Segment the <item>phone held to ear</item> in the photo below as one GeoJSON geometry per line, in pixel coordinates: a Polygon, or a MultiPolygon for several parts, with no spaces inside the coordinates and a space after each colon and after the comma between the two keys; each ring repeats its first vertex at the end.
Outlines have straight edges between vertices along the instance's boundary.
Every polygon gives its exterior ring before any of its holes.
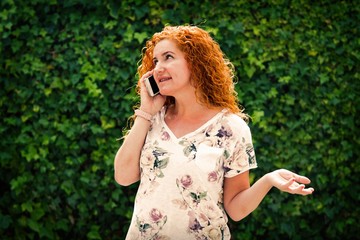
{"type": "Polygon", "coordinates": [[[145,80],[145,85],[148,92],[151,97],[153,97],[157,95],[158,93],[159,95],[159,89],[153,76],[149,76],[151,77],[145,78],[144,82],[145,80]]]}

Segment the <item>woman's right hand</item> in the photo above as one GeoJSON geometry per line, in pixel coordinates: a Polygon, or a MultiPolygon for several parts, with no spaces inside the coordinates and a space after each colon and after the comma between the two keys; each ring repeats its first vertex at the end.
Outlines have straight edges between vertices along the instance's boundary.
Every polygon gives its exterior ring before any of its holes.
{"type": "Polygon", "coordinates": [[[151,114],[152,116],[156,114],[163,106],[165,102],[166,98],[166,96],[162,96],[161,94],[155,95],[157,96],[151,97],[147,92],[144,80],[149,77],[153,74],[153,71],[149,71],[141,77],[140,82],[140,95],[141,99],[140,104],[140,109],[145,112],[151,114]]]}

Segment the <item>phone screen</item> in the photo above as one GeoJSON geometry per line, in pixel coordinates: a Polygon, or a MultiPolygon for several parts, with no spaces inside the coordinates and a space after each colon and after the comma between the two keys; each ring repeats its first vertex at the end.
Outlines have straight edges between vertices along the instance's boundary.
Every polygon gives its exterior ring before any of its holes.
{"type": "Polygon", "coordinates": [[[149,79],[150,86],[152,91],[152,94],[155,95],[159,93],[159,89],[153,76],[151,76],[147,79],[149,79]]]}

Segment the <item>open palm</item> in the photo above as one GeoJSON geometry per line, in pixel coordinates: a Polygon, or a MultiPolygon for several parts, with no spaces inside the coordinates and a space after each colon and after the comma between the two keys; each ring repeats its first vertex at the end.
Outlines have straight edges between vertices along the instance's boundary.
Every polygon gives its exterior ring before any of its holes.
{"type": "Polygon", "coordinates": [[[306,195],[314,193],[314,189],[310,187],[311,188],[307,188],[306,189],[305,184],[309,184],[311,182],[309,178],[297,174],[285,169],[280,169],[269,173],[273,186],[279,189],[279,190],[293,194],[306,195]]]}

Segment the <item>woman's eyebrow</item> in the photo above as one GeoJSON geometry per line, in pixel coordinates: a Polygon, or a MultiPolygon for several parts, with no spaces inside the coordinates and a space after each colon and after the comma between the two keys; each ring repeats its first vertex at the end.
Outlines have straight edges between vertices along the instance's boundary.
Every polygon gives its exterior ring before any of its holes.
{"type": "Polygon", "coordinates": [[[175,53],[171,51],[167,51],[163,53],[162,56],[164,56],[170,53],[171,54],[175,54],[175,53]]]}
{"type": "MultiPolygon", "coordinates": [[[[165,52],[160,55],[162,56],[166,56],[167,54],[171,54],[175,55],[175,53],[171,51],[165,51],[165,52]]],[[[156,60],[158,58],[154,57],[153,56],[153,60],[156,60]]]]}

